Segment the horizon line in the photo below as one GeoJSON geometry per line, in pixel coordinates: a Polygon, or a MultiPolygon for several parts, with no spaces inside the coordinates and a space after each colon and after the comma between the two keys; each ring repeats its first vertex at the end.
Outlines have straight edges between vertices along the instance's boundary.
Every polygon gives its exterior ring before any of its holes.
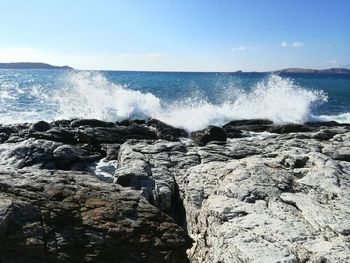
{"type": "MultiPolygon", "coordinates": [[[[341,66],[337,67],[317,68],[292,67],[288,67],[271,70],[262,70],[264,71],[256,70],[251,70],[247,71],[239,69],[230,71],[226,70],[211,70],[213,71],[208,70],[202,71],[204,70],[149,70],[145,69],[141,70],[133,69],[89,69],[75,68],[67,64],[63,65],[56,65],[46,62],[23,61],[19,62],[0,62],[0,64],[18,64],[22,63],[45,64],[50,66],[61,67],[69,67],[73,70],[82,71],[109,71],[132,72],[158,72],[163,73],[161,72],[168,73],[273,73],[279,71],[291,69],[308,70],[322,70],[339,69],[343,69],[350,70],[350,67],[341,66]]],[[[5,69],[7,68],[2,68],[5,69]]]]}

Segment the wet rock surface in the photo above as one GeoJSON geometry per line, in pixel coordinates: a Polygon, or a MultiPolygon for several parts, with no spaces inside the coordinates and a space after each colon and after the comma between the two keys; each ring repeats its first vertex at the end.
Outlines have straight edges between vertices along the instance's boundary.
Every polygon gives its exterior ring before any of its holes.
{"type": "Polygon", "coordinates": [[[350,262],[350,127],[332,122],[277,125],[268,120],[247,120],[233,121],[221,127],[207,127],[191,140],[185,132],[156,120],[142,121],[126,120],[116,124],[97,120],[63,120],[50,123],[27,124],[0,126],[0,262],[237,262],[350,262]]]}

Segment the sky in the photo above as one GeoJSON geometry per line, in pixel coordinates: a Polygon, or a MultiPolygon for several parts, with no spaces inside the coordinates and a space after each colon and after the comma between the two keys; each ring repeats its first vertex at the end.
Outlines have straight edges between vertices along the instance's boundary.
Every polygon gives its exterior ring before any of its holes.
{"type": "Polygon", "coordinates": [[[44,0],[0,0],[0,62],[42,62],[58,65],[68,65],[78,69],[103,70],[195,71],[264,71],[292,67],[317,68],[342,67],[350,67],[350,0],[183,0],[44,0]]]}

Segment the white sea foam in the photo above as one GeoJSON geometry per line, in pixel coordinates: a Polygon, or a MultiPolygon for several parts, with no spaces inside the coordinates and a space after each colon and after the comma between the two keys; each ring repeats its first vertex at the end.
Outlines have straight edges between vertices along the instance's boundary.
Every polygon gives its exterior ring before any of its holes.
{"type": "Polygon", "coordinates": [[[322,121],[335,121],[339,123],[350,123],[350,112],[345,112],[347,113],[343,113],[336,115],[321,115],[315,118],[322,121]]]}
{"type": "Polygon", "coordinates": [[[231,120],[240,119],[263,118],[269,119],[277,123],[302,123],[308,120],[310,115],[311,106],[316,103],[326,101],[327,97],[323,92],[306,90],[294,84],[291,80],[282,78],[276,75],[272,75],[268,80],[260,83],[250,92],[241,92],[236,95],[234,99],[228,100],[219,105],[214,105],[208,102],[202,101],[188,105],[182,103],[178,103],[170,107],[164,112],[155,117],[172,125],[182,127],[190,131],[206,127],[209,124],[221,125],[231,120]]]}
{"type": "MultiPolygon", "coordinates": [[[[62,84],[62,88],[57,88],[53,95],[39,85],[33,85],[27,94],[29,98],[37,101],[38,108],[19,114],[17,109],[0,111],[0,123],[28,122],[44,119],[48,121],[56,119],[85,118],[95,118],[108,121],[117,121],[128,118],[140,118],[145,119],[151,117],[156,118],[176,127],[181,127],[189,131],[204,128],[211,124],[216,125],[222,125],[229,121],[237,119],[264,118],[269,119],[277,123],[302,123],[311,119],[334,120],[341,122],[350,122],[350,113],[333,116],[325,116],[315,117],[311,115],[311,109],[315,104],[327,101],[327,97],[323,92],[303,89],[288,78],[272,75],[247,91],[242,90],[233,86],[220,91],[217,98],[223,101],[219,104],[213,104],[201,93],[195,92],[185,100],[168,103],[153,94],[132,90],[125,86],[118,85],[111,82],[102,74],[97,72],[87,72],[71,71],[62,84]]],[[[0,94],[0,100],[9,99],[13,93],[9,93],[7,88],[3,88],[0,94]]]]}
{"type": "Polygon", "coordinates": [[[81,72],[77,73],[72,73],[67,80],[67,87],[58,91],[53,98],[57,103],[59,108],[57,118],[94,118],[111,121],[114,121],[127,118],[144,118],[152,116],[161,111],[160,103],[160,99],[152,94],[129,90],[127,87],[113,84],[100,74],[92,72],[81,72]]]}
{"type": "Polygon", "coordinates": [[[189,131],[200,129],[210,124],[221,125],[228,121],[236,119],[266,118],[278,123],[286,123],[290,122],[299,123],[307,121],[310,115],[311,106],[318,102],[326,101],[327,97],[323,92],[305,90],[295,84],[290,80],[274,75],[270,76],[266,81],[261,82],[249,92],[240,92],[234,96],[226,96],[227,100],[216,106],[203,99],[192,99],[182,102],[175,102],[170,105],[161,105],[161,99],[150,93],[131,90],[124,86],[117,85],[110,82],[101,74],[92,72],[74,72],[69,77],[66,88],[56,94],[55,99],[59,106],[59,113],[56,118],[95,118],[112,121],[128,118],[141,118],[154,117],[176,127],[182,127],[189,131]]]}

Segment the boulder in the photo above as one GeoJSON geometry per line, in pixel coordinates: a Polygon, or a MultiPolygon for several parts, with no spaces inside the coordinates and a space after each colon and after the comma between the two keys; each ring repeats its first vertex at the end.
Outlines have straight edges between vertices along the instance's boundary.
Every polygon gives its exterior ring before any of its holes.
{"type": "Polygon", "coordinates": [[[95,119],[79,119],[77,120],[73,120],[70,125],[73,129],[74,128],[82,126],[100,127],[113,127],[117,124],[111,123],[113,122],[108,122],[95,119]]]}
{"type": "Polygon", "coordinates": [[[180,227],[170,218],[151,205],[136,191],[119,186],[98,181],[89,174],[57,171],[26,170],[19,172],[0,171],[0,261],[4,263],[21,262],[104,262],[136,263],[151,262],[162,263],[187,262],[186,250],[191,246],[191,240],[184,230],[180,227]]]}
{"type": "Polygon", "coordinates": [[[36,132],[34,131],[40,132],[44,132],[50,129],[51,128],[50,124],[44,121],[39,121],[34,123],[30,126],[29,131],[36,132]]]}
{"type": "Polygon", "coordinates": [[[218,142],[226,142],[227,136],[227,135],[224,129],[220,127],[210,125],[205,129],[197,131],[195,131],[191,133],[191,137],[194,141],[200,145],[204,145],[208,143],[209,142],[217,141],[218,142]]]}
{"type": "Polygon", "coordinates": [[[56,127],[48,130],[44,132],[35,132],[28,135],[30,137],[39,139],[43,139],[57,142],[68,143],[68,144],[75,143],[77,142],[76,137],[76,133],[73,131],[69,129],[61,127],[56,127]]]}
{"type": "Polygon", "coordinates": [[[180,137],[188,137],[187,133],[184,129],[178,128],[173,127],[163,122],[156,119],[150,119],[147,123],[148,126],[154,127],[157,131],[157,138],[162,139],[170,141],[178,141],[180,137]]]}
{"type": "Polygon", "coordinates": [[[154,131],[147,127],[141,126],[132,125],[128,126],[104,127],[91,127],[85,126],[80,128],[77,132],[76,138],[79,143],[98,143],[96,144],[105,143],[122,143],[129,139],[156,139],[157,137],[154,131]]]}
{"type": "Polygon", "coordinates": [[[247,119],[243,120],[237,120],[231,121],[222,127],[229,126],[242,126],[259,125],[272,125],[273,123],[273,122],[267,119],[247,119]]]}
{"type": "Polygon", "coordinates": [[[313,129],[305,125],[299,124],[284,124],[286,125],[281,125],[273,127],[270,130],[269,128],[269,132],[282,134],[287,133],[304,132],[309,132],[313,130],[313,129]]]}
{"type": "Polygon", "coordinates": [[[224,129],[226,133],[228,138],[240,138],[244,137],[243,132],[240,130],[230,127],[228,127],[224,128],[224,129]]]}
{"type": "Polygon", "coordinates": [[[117,125],[122,126],[139,125],[143,125],[147,123],[146,122],[145,120],[133,119],[135,120],[126,119],[124,120],[123,120],[119,122],[116,123],[117,125]]]}
{"type": "Polygon", "coordinates": [[[350,146],[346,147],[341,147],[337,148],[333,154],[333,159],[338,160],[350,162],[350,146]]]}
{"type": "Polygon", "coordinates": [[[56,169],[69,170],[69,169],[76,170],[84,170],[89,164],[102,158],[102,154],[98,152],[94,151],[89,151],[82,148],[78,146],[72,145],[63,145],[58,147],[53,151],[53,155],[56,169]]]}
{"type": "Polygon", "coordinates": [[[229,130],[235,129],[236,130],[244,130],[248,131],[261,132],[266,131],[272,127],[273,126],[273,122],[269,120],[265,119],[248,119],[244,120],[235,120],[228,123],[223,126],[224,129],[229,132],[229,130]]]}

